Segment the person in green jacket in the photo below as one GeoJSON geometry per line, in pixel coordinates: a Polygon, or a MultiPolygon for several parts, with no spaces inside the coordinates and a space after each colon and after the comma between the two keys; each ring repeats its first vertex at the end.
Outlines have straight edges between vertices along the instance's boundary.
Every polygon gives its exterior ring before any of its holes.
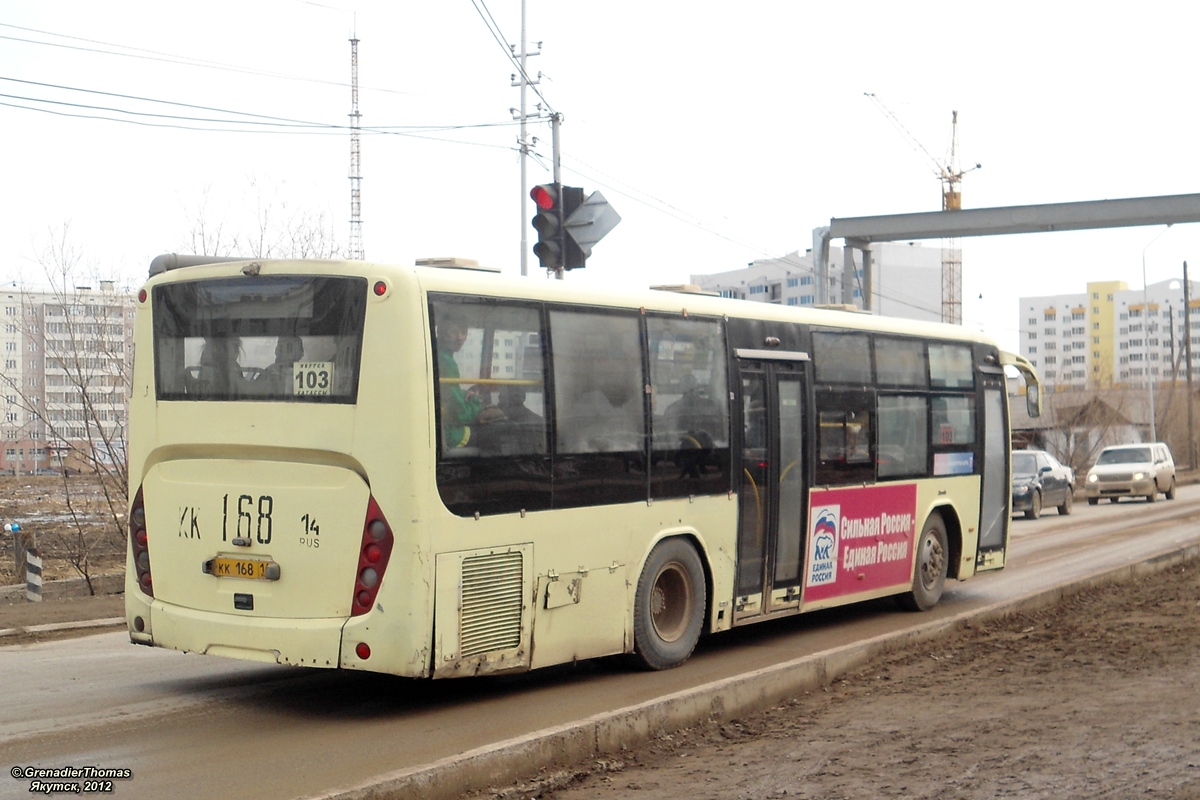
{"type": "Polygon", "coordinates": [[[438,375],[441,389],[443,441],[447,450],[477,445],[477,441],[473,441],[474,427],[504,416],[502,411],[494,406],[487,407],[476,386],[466,390],[459,381],[460,371],[454,356],[462,347],[468,335],[466,322],[456,317],[448,316],[437,324],[438,375]]]}

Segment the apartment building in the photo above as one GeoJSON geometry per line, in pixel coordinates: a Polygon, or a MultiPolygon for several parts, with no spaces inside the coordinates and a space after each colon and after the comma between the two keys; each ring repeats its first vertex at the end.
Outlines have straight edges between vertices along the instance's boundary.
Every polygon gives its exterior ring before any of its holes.
{"type": "Polygon", "coordinates": [[[109,281],[101,281],[98,287],[82,286],[60,291],[0,290],[0,416],[0,473],[28,474],[43,470],[86,469],[100,462],[123,458],[128,418],[128,389],[131,377],[134,305],[132,296],[109,281]]]}
{"type": "Polygon", "coordinates": [[[1132,290],[1122,281],[1089,282],[1084,293],[1019,298],[1021,352],[1033,362],[1047,385],[1076,389],[1103,389],[1146,386],[1148,381],[1160,382],[1187,379],[1188,324],[1191,320],[1192,376],[1200,375],[1200,299],[1196,299],[1197,282],[1192,282],[1185,302],[1183,280],[1171,279],[1132,290]]]}
{"type": "MultiPolygon", "coordinates": [[[[910,243],[876,243],[873,247],[872,309],[876,314],[929,321],[941,320],[941,249],[910,243]]],[[[691,276],[692,284],[725,297],[794,306],[816,305],[815,271],[811,251],[801,255],[798,251],[783,257],[757,260],[740,269],[712,274],[691,276]]],[[[859,252],[851,249],[849,262],[843,248],[832,246],[829,259],[832,285],[829,304],[864,306],[865,278],[859,252]]]]}

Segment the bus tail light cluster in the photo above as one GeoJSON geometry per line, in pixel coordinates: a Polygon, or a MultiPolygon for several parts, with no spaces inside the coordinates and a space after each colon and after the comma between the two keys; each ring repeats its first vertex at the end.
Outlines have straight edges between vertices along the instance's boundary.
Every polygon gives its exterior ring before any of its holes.
{"type": "Polygon", "coordinates": [[[138,585],[141,591],[150,597],[154,597],[148,548],[148,535],[142,489],[139,488],[131,508],[129,519],[129,533],[132,549],[134,568],[136,572],[138,585]]]}
{"type": "Polygon", "coordinates": [[[368,503],[367,513],[365,518],[352,606],[352,616],[361,615],[372,609],[388,563],[394,540],[392,532],[375,499],[371,496],[368,503]]]}

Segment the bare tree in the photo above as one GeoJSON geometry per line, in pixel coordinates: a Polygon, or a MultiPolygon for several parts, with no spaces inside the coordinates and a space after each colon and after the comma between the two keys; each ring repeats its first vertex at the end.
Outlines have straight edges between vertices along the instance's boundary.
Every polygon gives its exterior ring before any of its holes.
{"type": "Polygon", "coordinates": [[[88,268],[66,225],[51,234],[39,258],[46,289],[21,289],[19,305],[5,306],[5,316],[20,320],[12,323],[21,345],[6,350],[21,357],[4,360],[6,368],[0,376],[8,401],[19,410],[5,413],[4,440],[20,445],[21,458],[7,458],[17,447],[6,449],[5,458],[13,471],[57,471],[61,476],[65,520],[40,532],[49,557],[58,556],[68,561],[93,590],[93,559],[100,553],[118,561],[124,550],[128,493],[126,408],[131,386],[132,295],[88,268]]]}
{"type": "Polygon", "coordinates": [[[1043,434],[1043,446],[1052,452],[1061,462],[1070,466],[1078,475],[1085,472],[1103,447],[1129,440],[1138,426],[1130,418],[1133,404],[1126,389],[1082,392],[1058,392],[1046,395],[1043,414],[1050,426],[1043,434]]]}
{"type": "MultiPolygon", "coordinates": [[[[338,258],[342,251],[334,227],[323,212],[304,209],[292,210],[285,201],[265,199],[260,191],[257,195],[256,206],[252,214],[253,224],[240,232],[229,234],[223,216],[213,220],[209,190],[205,190],[201,204],[192,212],[188,241],[181,248],[197,255],[221,256],[240,255],[255,258],[338,258]]],[[[259,181],[249,180],[249,188],[260,189],[259,181]]]]}

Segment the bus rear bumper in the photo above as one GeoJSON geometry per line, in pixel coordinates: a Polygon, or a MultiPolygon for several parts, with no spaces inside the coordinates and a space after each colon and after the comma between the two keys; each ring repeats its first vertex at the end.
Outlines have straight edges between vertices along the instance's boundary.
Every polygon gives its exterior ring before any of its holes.
{"type": "Polygon", "coordinates": [[[200,654],[215,655],[263,663],[337,669],[339,662],[344,618],[297,619],[285,618],[261,618],[194,610],[154,600],[147,609],[148,613],[138,614],[135,610],[127,609],[130,637],[133,642],[200,654]],[[140,616],[142,629],[138,632],[136,622],[140,616]]]}

